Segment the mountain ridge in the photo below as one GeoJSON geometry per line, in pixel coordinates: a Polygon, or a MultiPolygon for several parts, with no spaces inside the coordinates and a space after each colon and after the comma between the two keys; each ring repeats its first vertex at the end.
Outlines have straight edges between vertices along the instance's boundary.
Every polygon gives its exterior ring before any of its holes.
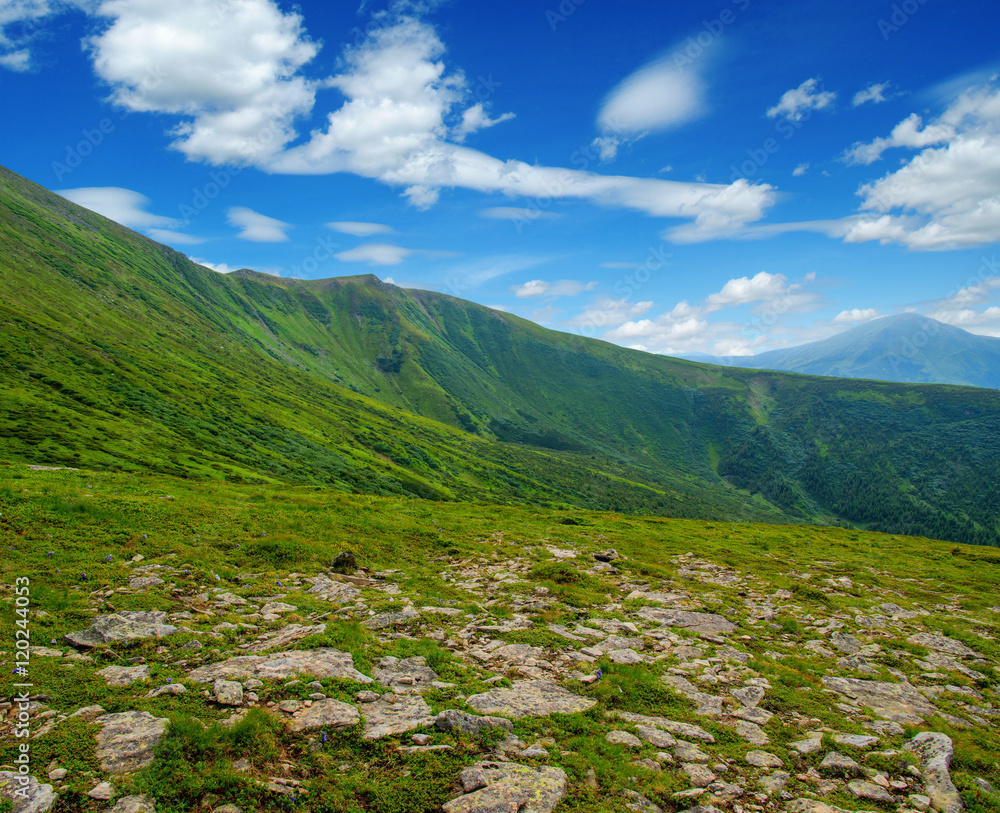
{"type": "Polygon", "coordinates": [[[551,331],[523,319],[436,292],[401,289],[368,275],[317,281],[287,280],[247,270],[223,276],[6,171],[0,173],[0,317],[8,326],[0,345],[0,369],[12,386],[0,398],[0,455],[16,461],[158,471],[177,476],[299,482],[363,493],[520,503],[730,520],[836,524],[990,544],[997,542],[1000,505],[987,484],[1000,474],[1000,393],[974,388],[908,386],[722,368],[628,350],[605,342],[551,331]]]}

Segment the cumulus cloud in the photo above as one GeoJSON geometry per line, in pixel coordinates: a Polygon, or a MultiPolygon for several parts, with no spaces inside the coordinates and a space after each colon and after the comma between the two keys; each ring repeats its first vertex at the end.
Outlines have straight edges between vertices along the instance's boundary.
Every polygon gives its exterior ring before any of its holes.
{"type": "Polygon", "coordinates": [[[800,177],[806,174],[810,166],[810,163],[803,163],[796,166],[791,174],[795,177],[800,177]]]}
{"type": "Polygon", "coordinates": [[[875,319],[881,315],[878,309],[874,308],[858,309],[860,308],[855,308],[842,311],[834,317],[833,322],[838,324],[845,323],[855,323],[875,319]]]}
{"type": "Polygon", "coordinates": [[[858,107],[866,103],[880,104],[889,100],[885,94],[889,86],[888,82],[883,83],[874,83],[856,93],[852,101],[853,107],[858,107]]]}
{"type": "Polygon", "coordinates": [[[30,70],[32,66],[30,47],[43,20],[70,5],[52,0],[1,0],[0,5],[0,66],[15,72],[24,72],[30,70]]]}
{"type": "Polygon", "coordinates": [[[710,295],[700,304],[692,305],[685,299],[657,317],[624,321],[604,334],[605,339],[632,346],[640,340],[643,346],[653,352],[677,355],[708,353],[721,356],[736,355],[749,355],[760,350],[769,339],[761,326],[809,312],[819,306],[820,296],[806,286],[816,278],[807,274],[802,283],[790,283],[784,275],[761,272],[754,276],[729,279],[719,291],[710,295]],[[709,320],[709,316],[722,310],[749,307],[754,317],[748,325],[729,320],[709,320]]]}
{"type": "Polygon", "coordinates": [[[225,263],[221,263],[215,264],[199,258],[193,257],[189,257],[189,259],[198,264],[215,271],[225,274],[231,273],[236,269],[231,267],[225,263]]]}
{"type": "Polygon", "coordinates": [[[836,100],[836,93],[819,89],[819,78],[812,78],[805,81],[798,87],[787,91],[783,94],[777,105],[767,111],[768,118],[782,117],[792,121],[800,121],[811,111],[826,108],[836,100]]]}
{"type": "Polygon", "coordinates": [[[287,230],[292,228],[291,224],[261,214],[247,207],[230,207],[227,211],[227,220],[231,225],[240,229],[238,238],[255,242],[283,242],[288,241],[287,230]]]}
{"type": "Polygon", "coordinates": [[[173,146],[189,158],[219,164],[259,163],[277,153],[297,135],[293,121],[313,109],[318,82],[308,80],[297,73],[316,56],[319,46],[308,38],[298,13],[283,13],[272,0],[173,0],[168,4],[148,0],[103,0],[96,12],[109,23],[107,29],[87,41],[97,74],[112,87],[112,99],[127,110],[176,115],[182,120],[171,132],[173,146]]]}
{"type": "Polygon", "coordinates": [[[918,149],[927,146],[897,169],[876,180],[863,184],[858,191],[864,218],[853,223],[844,238],[848,242],[880,241],[884,243],[897,242],[918,250],[939,250],[971,247],[1000,240],[1000,90],[990,84],[969,89],[951,104],[939,118],[922,128],[919,117],[910,116],[894,129],[889,139],[873,141],[874,150],[881,149],[880,141],[893,142],[888,145],[918,149]]]}
{"type": "Polygon", "coordinates": [[[922,118],[914,113],[894,127],[889,137],[876,139],[869,143],[857,143],[846,152],[845,157],[848,163],[868,165],[878,160],[887,149],[900,147],[919,148],[946,142],[955,137],[955,129],[951,124],[945,123],[923,126],[922,118]]]}
{"type": "Polygon", "coordinates": [[[593,290],[597,285],[596,281],[585,283],[572,280],[561,280],[550,282],[536,279],[519,285],[512,286],[511,289],[517,298],[528,298],[542,296],[556,297],[565,296],[576,296],[583,292],[593,290]]]}
{"type": "Polygon", "coordinates": [[[395,232],[390,226],[382,224],[369,222],[353,222],[341,221],[327,223],[326,226],[334,231],[359,237],[367,237],[379,234],[388,234],[395,232]]]}

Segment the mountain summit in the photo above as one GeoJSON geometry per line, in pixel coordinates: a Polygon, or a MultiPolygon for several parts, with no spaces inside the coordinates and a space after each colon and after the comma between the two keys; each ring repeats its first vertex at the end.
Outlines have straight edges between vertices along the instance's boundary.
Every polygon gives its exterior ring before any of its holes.
{"type": "Polygon", "coordinates": [[[848,330],[831,338],[794,347],[775,350],[748,357],[726,357],[713,360],[724,365],[793,372],[817,375],[913,383],[951,384],[1000,389],[1000,338],[981,336],[918,314],[906,313],[880,318],[848,330]]]}

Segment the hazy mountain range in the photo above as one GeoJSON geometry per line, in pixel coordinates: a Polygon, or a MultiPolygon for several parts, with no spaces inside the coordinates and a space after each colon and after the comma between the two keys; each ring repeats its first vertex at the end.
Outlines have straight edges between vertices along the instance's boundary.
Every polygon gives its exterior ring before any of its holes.
{"type": "Polygon", "coordinates": [[[981,336],[918,314],[906,313],[876,319],[824,340],[749,356],[732,357],[690,356],[694,360],[723,365],[831,376],[915,383],[935,383],[1000,388],[1000,338],[981,336]]]}

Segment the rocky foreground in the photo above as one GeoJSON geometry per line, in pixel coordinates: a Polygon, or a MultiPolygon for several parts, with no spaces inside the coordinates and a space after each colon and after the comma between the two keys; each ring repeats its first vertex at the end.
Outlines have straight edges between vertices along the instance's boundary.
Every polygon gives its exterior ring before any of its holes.
{"type": "MultiPolygon", "coordinates": [[[[981,649],[941,633],[941,621],[971,618],[956,595],[922,607],[891,587],[857,587],[828,561],[794,575],[802,590],[778,589],[760,577],[689,553],[673,558],[656,577],[643,577],[614,552],[589,544],[538,549],[534,556],[504,555],[502,539],[477,558],[444,556],[432,563],[440,582],[469,601],[436,599],[424,582],[398,570],[370,573],[346,554],[321,573],[283,573],[264,588],[258,574],[193,587],[188,562],[134,558],[128,585],[93,592],[91,622],[31,651],[32,661],[62,679],[96,687],[92,703],[59,705],[38,678],[29,709],[32,742],[45,743],[74,721],[87,721],[92,770],[75,769],[57,753],[49,764],[36,765],[24,793],[11,763],[0,774],[0,791],[19,813],[52,811],[76,788],[75,809],[134,813],[167,809],[135,779],[156,761],[174,710],[232,725],[258,707],[281,722],[288,749],[265,764],[236,758],[231,769],[255,782],[272,801],[259,809],[309,809],[312,775],[291,745],[316,753],[338,741],[385,742],[404,766],[438,751],[462,755],[449,795],[429,806],[450,813],[535,813],[571,809],[638,810],[828,813],[841,809],[960,812],[974,799],[977,809],[996,809],[1000,799],[985,773],[956,788],[951,767],[958,733],[995,730],[1000,715],[994,662],[980,650],[992,648],[991,619],[983,619],[981,649]],[[564,734],[574,714],[598,726],[604,764],[582,768],[564,734]],[[412,641],[433,642],[437,658],[377,654],[412,641]],[[592,596],[556,597],[558,584],[585,584],[592,596]],[[170,611],[142,609],[150,596],[169,599],[170,611]]],[[[10,743],[19,708],[11,695],[3,698],[4,740],[10,743]]],[[[202,809],[234,813],[238,807],[218,796],[201,799],[202,809]]],[[[345,777],[372,767],[349,759],[335,767],[345,777]]],[[[428,809],[428,802],[414,799],[412,810],[428,809]]]]}

